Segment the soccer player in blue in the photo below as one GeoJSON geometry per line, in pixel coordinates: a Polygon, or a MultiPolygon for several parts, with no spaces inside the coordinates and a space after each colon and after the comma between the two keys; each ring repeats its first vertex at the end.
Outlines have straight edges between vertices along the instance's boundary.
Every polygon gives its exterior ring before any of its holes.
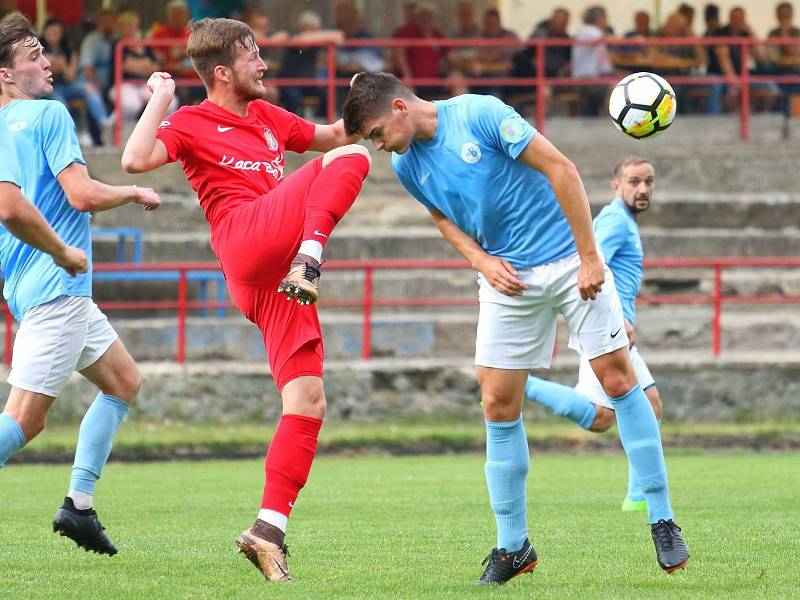
{"type": "MultiPolygon", "coordinates": [[[[0,263],[5,277],[4,296],[13,315],[20,322],[8,381],[12,388],[0,418],[0,465],[43,430],[49,408],[75,370],[101,389],[81,423],[68,495],[54,517],[53,528],[86,549],[111,555],[118,551],[103,531],[93,507],[94,487],[111,450],[113,438],[140,386],[136,365],[104,315],[91,300],[91,270],[71,277],[56,265],[50,256],[5,233],[0,237],[0,263]]],[[[151,189],[132,186],[108,186],[89,177],[78,143],[74,124],[67,110],[58,102],[38,99],[52,94],[50,65],[28,20],[17,12],[0,20],[0,107],[21,166],[21,187],[62,240],[84,252],[91,263],[90,213],[132,203],[143,205],[145,209],[157,209],[161,200],[151,189]]]]}
{"type": "Polygon", "coordinates": [[[21,177],[15,149],[4,118],[0,112],[0,146],[5,154],[0,166],[0,221],[8,232],[23,242],[51,256],[55,264],[73,276],[87,271],[87,256],[81,249],[66,245],[56,234],[35,206],[26,200],[21,191],[21,177]]]}
{"type": "Polygon", "coordinates": [[[651,531],[660,567],[670,572],[685,565],[689,557],[670,505],[666,470],[657,421],[631,364],[621,307],[612,276],[596,249],[586,193],[576,167],[510,107],[492,96],[465,95],[438,102],[422,101],[392,74],[362,73],[353,78],[343,111],[346,132],[371,140],[376,149],[392,152],[392,166],[405,188],[430,211],[443,236],[478,270],[480,310],[476,346],[476,375],[481,388],[487,435],[486,479],[497,528],[497,544],[485,560],[486,567],[478,583],[499,584],[534,568],[538,557],[529,541],[526,518],[526,481],[529,468],[529,451],[521,414],[524,388],[530,369],[549,366],[558,312],[564,315],[572,333],[572,345],[586,355],[616,412],[619,435],[647,499],[651,531]]]}
{"type": "MultiPolygon", "coordinates": [[[[655,184],[655,171],[649,160],[634,156],[629,156],[618,161],[613,170],[611,184],[615,197],[594,219],[594,231],[597,244],[614,276],[615,285],[621,301],[626,330],[630,343],[629,351],[638,380],[652,406],[657,419],[661,420],[662,406],[659,393],[648,367],[634,343],[635,302],[642,279],[644,255],[637,222],[637,215],[650,207],[655,184]]],[[[614,407],[605,394],[586,357],[581,356],[578,383],[574,389],[532,376],[528,377],[524,393],[527,398],[543,405],[556,414],[571,419],[582,428],[596,432],[606,432],[615,422],[614,407]]],[[[628,489],[622,505],[622,511],[639,511],[647,508],[643,491],[636,481],[632,467],[629,463],[628,489]]]]}

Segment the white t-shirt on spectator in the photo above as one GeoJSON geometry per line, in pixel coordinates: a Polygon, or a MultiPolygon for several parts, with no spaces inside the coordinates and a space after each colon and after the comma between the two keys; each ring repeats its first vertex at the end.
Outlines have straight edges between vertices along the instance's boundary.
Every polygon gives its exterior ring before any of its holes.
{"type": "MultiPolygon", "coordinates": [[[[575,45],[572,49],[572,73],[574,78],[593,77],[613,73],[613,66],[610,60],[607,46],[603,44],[596,45],[575,45]]],[[[584,24],[574,35],[574,40],[587,40],[592,41],[604,38],[604,33],[599,27],[589,24],[584,24]]]]}

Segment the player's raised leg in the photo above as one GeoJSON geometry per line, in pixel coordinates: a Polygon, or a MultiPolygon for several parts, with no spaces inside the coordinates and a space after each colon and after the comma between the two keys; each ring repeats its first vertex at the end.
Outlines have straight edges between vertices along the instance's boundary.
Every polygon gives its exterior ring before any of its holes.
{"type": "Polygon", "coordinates": [[[526,483],[530,462],[528,444],[521,414],[522,393],[527,375],[527,370],[501,369],[478,366],[476,370],[481,389],[487,437],[485,472],[491,506],[496,519],[497,535],[496,546],[484,561],[486,568],[477,583],[482,585],[489,584],[502,584],[520,574],[531,571],[536,567],[537,555],[528,538],[526,515],[526,483]]]}
{"type": "Polygon", "coordinates": [[[525,398],[542,405],[557,416],[568,418],[584,429],[597,432],[606,431],[614,422],[613,411],[593,403],[590,399],[573,388],[541,379],[530,375],[527,380],[525,388],[525,398]]]}
{"type": "Polygon", "coordinates": [[[94,509],[94,491],[98,480],[111,452],[114,437],[139,389],[140,381],[137,368],[134,361],[101,313],[95,309],[95,315],[87,336],[87,345],[78,367],[82,375],[101,389],[81,421],[69,489],[63,504],[54,515],[53,530],[70,538],[79,546],[98,553],[113,555],[117,553],[117,548],[105,533],[94,509]]]}
{"type": "Polygon", "coordinates": [[[637,482],[641,487],[647,504],[648,516],[660,566],[668,573],[685,566],[690,556],[680,533],[680,529],[674,522],[674,515],[670,502],[668,480],[658,424],[650,402],[639,384],[626,346],[592,359],[590,363],[615,409],[619,434],[637,482]]]}
{"type": "Polygon", "coordinates": [[[327,152],[323,157],[322,169],[312,184],[307,195],[302,240],[296,256],[292,261],[289,272],[279,284],[278,290],[302,304],[310,304],[317,301],[323,250],[334,228],[350,208],[355,200],[369,171],[371,160],[369,151],[362,145],[347,145],[327,152]]]}

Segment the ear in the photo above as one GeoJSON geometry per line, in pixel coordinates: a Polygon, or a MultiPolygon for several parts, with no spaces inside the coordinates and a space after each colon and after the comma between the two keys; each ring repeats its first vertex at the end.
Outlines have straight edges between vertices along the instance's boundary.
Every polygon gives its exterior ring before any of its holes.
{"type": "Polygon", "coordinates": [[[231,82],[231,71],[228,67],[221,65],[216,65],[213,72],[214,74],[214,78],[220,80],[224,82],[231,82]]]}
{"type": "Polygon", "coordinates": [[[10,69],[4,67],[0,69],[0,82],[7,83],[5,84],[13,83],[13,76],[11,73],[10,69]]]}
{"type": "Polygon", "coordinates": [[[618,196],[620,195],[621,186],[620,184],[620,180],[615,177],[611,179],[611,188],[615,195],[618,196]]]}
{"type": "Polygon", "coordinates": [[[401,98],[395,98],[392,102],[392,111],[398,111],[403,118],[407,117],[409,112],[408,104],[407,101],[401,98]]]}

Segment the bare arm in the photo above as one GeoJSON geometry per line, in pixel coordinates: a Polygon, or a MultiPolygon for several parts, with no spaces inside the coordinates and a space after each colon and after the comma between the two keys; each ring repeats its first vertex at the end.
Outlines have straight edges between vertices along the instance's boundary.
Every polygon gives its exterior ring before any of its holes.
{"type": "Polygon", "coordinates": [[[345,132],[342,118],[330,125],[316,125],[313,140],[308,150],[315,151],[325,152],[344,145],[357,143],[360,138],[359,135],[348,136],[345,132]]]}
{"type": "Polygon", "coordinates": [[[0,220],[7,229],[16,237],[25,243],[34,248],[50,255],[56,264],[63,268],[72,275],[87,272],[87,256],[82,250],[66,245],[58,236],[41,214],[36,207],[26,200],[17,186],[7,182],[0,182],[0,220]]]}
{"type": "Polygon", "coordinates": [[[156,138],[156,133],[166,114],[175,92],[175,84],[169,73],[155,72],[149,79],[147,84],[153,94],[127,142],[123,152],[121,163],[124,170],[130,173],[142,173],[158,168],[168,162],[168,153],[164,144],[156,138]]]}
{"type": "Polygon", "coordinates": [[[160,204],[159,196],[150,188],[131,186],[112,186],[93,179],[89,176],[86,166],[80,163],[72,163],[58,174],[57,179],[65,193],[69,204],[77,210],[84,212],[92,212],[105,211],[129,203],[135,203],[143,205],[146,210],[153,210],[158,208],[160,204]]]}
{"type": "Polygon", "coordinates": [[[604,282],[604,267],[597,250],[592,228],[592,222],[588,199],[582,181],[575,165],[560,152],[541,134],[537,133],[518,158],[521,162],[545,175],[549,181],[572,231],[581,261],[581,265],[578,276],[578,288],[583,299],[595,299],[604,282]]]}
{"type": "Polygon", "coordinates": [[[461,254],[466,258],[473,268],[482,274],[494,289],[508,296],[516,296],[521,295],[526,286],[516,277],[517,271],[508,261],[489,254],[474,240],[462,231],[440,211],[431,209],[431,214],[437,227],[448,242],[461,254]]]}

